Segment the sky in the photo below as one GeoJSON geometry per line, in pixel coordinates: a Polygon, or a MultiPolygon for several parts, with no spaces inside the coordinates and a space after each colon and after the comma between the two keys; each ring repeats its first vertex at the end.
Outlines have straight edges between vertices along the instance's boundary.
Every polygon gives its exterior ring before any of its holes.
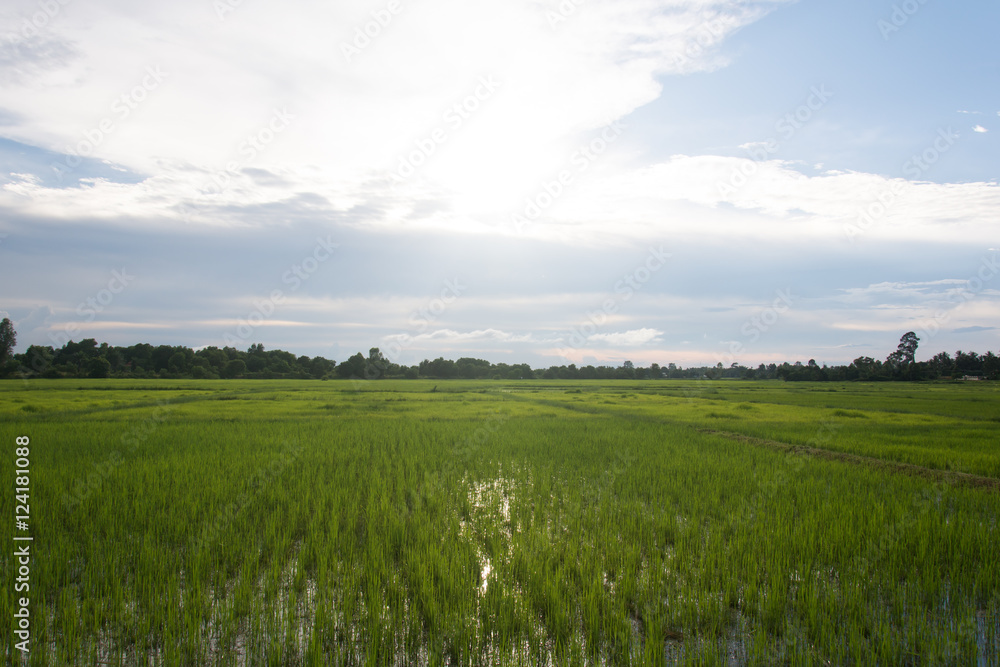
{"type": "Polygon", "coordinates": [[[907,330],[921,337],[918,361],[941,351],[1000,351],[1000,53],[995,46],[1000,4],[984,1],[784,0],[379,0],[371,2],[224,0],[137,3],[120,0],[11,0],[0,11],[0,316],[11,317],[18,335],[17,350],[90,338],[120,346],[138,343],[248,348],[252,343],[339,361],[374,346],[398,364],[462,356],[533,365],[716,365],[794,362],[845,363],[864,355],[884,360],[907,330]]]}

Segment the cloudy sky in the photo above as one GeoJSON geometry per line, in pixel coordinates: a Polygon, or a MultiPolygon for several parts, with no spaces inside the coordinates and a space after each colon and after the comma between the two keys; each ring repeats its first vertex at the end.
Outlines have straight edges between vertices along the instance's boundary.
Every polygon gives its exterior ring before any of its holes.
{"type": "Polygon", "coordinates": [[[568,363],[753,364],[796,359],[841,364],[863,355],[885,358],[909,329],[922,337],[918,360],[943,350],[1000,350],[1000,97],[999,6],[994,1],[786,0],[386,0],[347,2],[224,0],[137,3],[120,0],[10,0],[0,13],[0,312],[15,321],[19,349],[91,337],[117,345],[137,343],[278,348],[337,360],[378,345],[397,363],[470,356],[540,367],[568,363]]]}

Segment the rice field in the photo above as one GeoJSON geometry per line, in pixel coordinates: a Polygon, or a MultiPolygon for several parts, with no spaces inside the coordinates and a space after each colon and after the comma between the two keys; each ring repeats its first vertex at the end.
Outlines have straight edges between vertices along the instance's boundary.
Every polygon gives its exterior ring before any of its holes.
{"type": "MultiPolygon", "coordinates": [[[[908,385],[703,381],[375,381],[183,381],[67,380],[0,383],[0,435],[8,446],[1,474],[13,479],[15,437],[31,438],[31,651],[24,660],[7,622],[2,633],[9,665],[999,665],[1000,642],[1000,392],[993,383],[908,385]]],[[[4,573],[0,614],[14,616],[16,561],[9,555],[0,560],[4,573]]],[[[0,497],[4,516],[14,516],[13,484],[0,497]]]]}

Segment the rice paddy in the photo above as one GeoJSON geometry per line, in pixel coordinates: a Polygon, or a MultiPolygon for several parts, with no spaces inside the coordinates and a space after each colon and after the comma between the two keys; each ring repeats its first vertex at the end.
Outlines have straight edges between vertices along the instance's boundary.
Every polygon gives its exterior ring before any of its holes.
{"type": "MultiPolygon", "coordinates": [[[[679,381],[397,381],[169,381],[64,380],[0,383],[0,433],[12,452],[15,436],[30,436],[32,445],[31,536],[31,665],[1000,665],[1000,394],[993,383],[921,385],[679,381]]],[[[15,607],[14,560],[6,556],[0,612],[10,620],[15,607]]],[[[3,630],[9,664],[23,663],[8,629],[3,630]]],[[[15,514],[10,484],[0,503],[5,517],[15,514]]],[[[4,479],[14,477],[12,453],[2,459],[4,479]]]]}

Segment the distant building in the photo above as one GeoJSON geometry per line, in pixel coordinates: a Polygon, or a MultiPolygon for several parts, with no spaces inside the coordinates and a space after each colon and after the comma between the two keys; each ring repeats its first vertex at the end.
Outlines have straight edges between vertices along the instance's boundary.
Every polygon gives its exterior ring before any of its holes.
{"type": "Polygon", "coordinates": [[[979,381],[983,379],[980,376],[966,375],[964,376],[963,376],[962,380],[967,381],[979,381]]]}

